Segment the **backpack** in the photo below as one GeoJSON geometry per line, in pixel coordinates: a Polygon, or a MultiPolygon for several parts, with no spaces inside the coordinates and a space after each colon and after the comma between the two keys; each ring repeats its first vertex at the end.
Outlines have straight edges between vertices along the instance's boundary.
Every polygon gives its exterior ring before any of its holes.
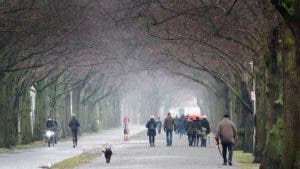
{"type": "Polygon", "coordinates": [[[152,123],[152,125],[151,123],[149,129],[151,130],[155,130],[156,126],[155,128],[155,124],[152,123]]]}

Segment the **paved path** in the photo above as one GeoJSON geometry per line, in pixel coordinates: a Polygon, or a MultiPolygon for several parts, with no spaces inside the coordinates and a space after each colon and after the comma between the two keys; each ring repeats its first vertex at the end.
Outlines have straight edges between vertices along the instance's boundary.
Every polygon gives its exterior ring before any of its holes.
{"type": "MultiPolygon", "coordinates": [[[[40,148],[26,149],[9,153],[4,153],[0,154],[0,169],[35,169],[40,168],[43,166],[48,166],[49,164],[53,164],[68,158],[78,155],[83,152],[91,149],[103,147],[103,145],[107,143],[114,144],[122,145],[121,142],[123,142],[123,128],[118,128],[116,129],[106,130],[100,133],[84,136],[79,137],[78,143],[78,147],[72,149],[72,141],[69,139],[62,142],[58,142],[58,144],[54,147],[47,147],[46,142],[44,147],[40,148]]],[[[144,126],[130,126],[130,134],[133,135],[145,129],[144,126]]]]}
{"type": "Polygon", "coordinates": [[[113,155],[111,163],[107,164],[106,165],[104,157],[100,157],[96,159],[89,164],[86,164],[75,169],[78,169],[143,169],[221,169],[225,168],[236,169],[240,169],[235,162],[233,166],[222,166],[222,158],[218,153],[217,149],[215,145],[211,145],[205,148],[197,147],[188,147],[187,138],[185,137],[181,139],[175,136],[174,142],[172,147],[166,147],[164,142],[165,136],[161,135],[157,136],[156,147],[149,147],[148,142],[146,136],[133,140],[128,141],[130,142],[120,143],[124,146],[115,145],[115,147],[112,147],[115,154],[113,155]]]}

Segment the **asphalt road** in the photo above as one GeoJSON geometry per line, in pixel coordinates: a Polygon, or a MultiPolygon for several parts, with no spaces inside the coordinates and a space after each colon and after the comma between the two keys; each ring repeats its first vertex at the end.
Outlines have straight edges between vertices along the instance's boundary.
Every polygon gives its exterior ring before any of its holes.
{"type": "Polygon", "coordinates": [[[113,154],[112,158],[111,163],[107,164],[103,156],[96,159],[90,163],[77,167],[76,169],[143,169],[220,169],[225,168],[236,169],[240,169],[238,165],[234,162],[233,166],[222,166],[222,159],[217,149],[216,145],[212,144],[205,148],[199,147],[188,147],[187,138],[185,137],[181,139],[177,136],[174,137],[173,144],[175,144],[171,147],[167,147],[165,143],[165,135],[163,134],[158,136],[157,135],[156,147],[149,147],[148,141],[145,135],[139,138],[125,142],[120,143],[112,146],[113,154]]]}
{"type": "MultiPolygon", "coordinates": [[[[71,139],[57,142],[59,143],[53,147],[47,147],[46,142],[44,147],[20,150],[8,153],[0,153],[0,169],[36,169],[51,165],[58,162],[71,157],[81,154],[82,152],[91,150],[97,148],[103,147],[104,144],[108,143],[110,144],[122,146],[123,138],[123,128],[115,128],[117,129],[106,130],[100,133],[84,136],[79,136],[78,147],[74,148],[72,147],[72,143],[71,139]]],[[[144,126],[130,126],[130,134],[133,135],[145,129],[144,126]]]]}

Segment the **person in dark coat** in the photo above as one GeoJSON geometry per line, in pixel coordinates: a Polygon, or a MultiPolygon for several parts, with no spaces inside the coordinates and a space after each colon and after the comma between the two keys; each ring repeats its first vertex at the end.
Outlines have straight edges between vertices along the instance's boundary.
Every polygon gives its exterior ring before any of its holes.
{"type": "Polygon", "coordinates": [[[72,131],[73,143],[73,147],[74,149],[76,145],[77,147],[77,137],[78,129],[80,126],[79,122],[78,121],[75,116],[76,115],[72,115],[72,118],[69,123],[69,127],[70,127],[72,131]]]}
{"type": "MultiPolygon", "coordinates": [[[[201,128],[205,128],[206,132],[206,136],[208,136],[210,133],[210,125],[208,119],[207,121],[207,116],[204,115],[202,119],[201,120],[201,128]]],[[[201,141],[205,148],[206,146],[207,139],[203,139],[205,140],[201,140],[201,141]]]]}
{"type": "Polygon", "coordinates": [[[178,129],[179,131],[178,132],[180,136],[181,139],[182,135],[186,134],[185,133],[185,125],[186,121],[185,123],[186,119],[184,115],[181,115],[180,119],[179,117],[178,129]]]}
{"type": "Polygon", "coordinates": [[[154,116],[151,116],[149,121],[147,122],[146,127],[148,129],[147,134],[149,137],[149,139],[150,147],[154,147],[156,132],[157,123],[156,122],[154,118],[154,116]]]}
{"type": "Polygon", "coordinates": [[[171,115],[171,113],[167,113],[167,116],[164,121],[164,131],[166,132],[166,136],[167,146],[172,146],[172,139],[173,131],[177,131],[176,130],[175,122],[171,115]]]}
{"type": "Polygon", "coordinates": [[[193,143],[195,139],[196,135],[196,129],[192,120],[190,119],[189,118],[186,124],[186,130],[188,137],[189,146],[193,146],[193,143]]]}
{"type": "Polygon", "coordinates": [[[47,120],[45,125],[47,129],[49,129],[53,130],[54,128],[54,124],[52,118],[53,117],[48,117],[48,120],[47,120]]]}
{"type": "Polygon", "coordinates": [[[207,121],[207,116],[204,115],[202,119],[201,118],[201,123],[202,127],[206,128],[206,134],[208,135],[210,132],[210,125],[208,119],[207,121]]]}
{"type": "Polygon", "coordinates": [[[178,134],[179,120],[179,118],[177,114],[174,118],[175,128],[175,130],[176,128],[175,133],[178,134]]]}
{"type": "Polygon", "coordinates": [[[157,124],[157,128],[158,134],[161,134],[162,124],[162,120],[161,122],[160,118],[159,116],[156,122],[157,124]]]}
{"type": "Polygon", "coordinates": [[[199,145],[200,137],[202,133],[201,126],[201,122],[199,117],[196,117],[193,121],[194,126],[196,130],[196,134],[195,138],[196,137],[194,141],[194,145],[198,147],[199,145]]]}
{"type": "Polygon", "coordinates": [[[231,121],[229,117],[229,114],[225,113],[222,120],[218,123],[216,138],[217,146],[221,141],[222,146],[223,164],[223,165],[227,165],[227,161],[229,165],[232,165],[233,149],[234,144],[237,133],[237,129],[234,123],[234,122],[231,121]],[[229,153],[228,162],[227,159],[227,148],[229,153]]]}

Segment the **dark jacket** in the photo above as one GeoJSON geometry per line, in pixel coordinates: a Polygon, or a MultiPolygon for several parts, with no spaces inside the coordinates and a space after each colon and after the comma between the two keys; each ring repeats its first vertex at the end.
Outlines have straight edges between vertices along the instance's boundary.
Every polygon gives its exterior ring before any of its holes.
{"type": "Polygon", "coordinates": [[[156,130],[157,124],[155,120],[154,119],[150,119],[147,123],[146,125],[146,129],[147,127],[148,129],[147,135],[155,136],[156,134],[156,130]]]}
{"type": "Polygon", "coordinates": [[[191,121],[187,121],[186,126],[186,131],[188,135],[195,135],[196,133],[196,129],[194,123],[191,121]]]}
{"type": "Polygon", "coordinates": [[[171,131],[176,130],[175,125],[174,119],[170,116],[168,116],[165,118],[164,125],[164,130],[173,130],[171,131]]]}
{"type": "Polygon", "coordinates": [[[58,128],[58,124],[56,120],[53,121],[54,129],[57,130],[58,130],[59,126],[58,128]]]}
{"type": "Polygon", "coordinates": [[[54,128],[54,124],[52,120],[47,120],[45,125],[47,129],[48,128],[49,129],[50,128],[54,128]]]}
{"type": "Polygon", "coordinates": [[[209,121],[205,118],[204,117],[201,121],[201,123],[202,127],[206,128],[206,134],[209,134],[210,132],[210,128],[209,121]]]}
{"type": "Polygon", "coordinates": [[[179,122],[179,127],[184,127],[186,122],[186,120],[185,116],[182,115],[179,119],[178,124],[179,122]]]}
{"type": "Polygon", "coordinates": [[[72,118],[70,122],[69,123],[69,127],[73,130],[79,130],[77,129],[81,126],[80,125],[77,119],[76,118],[72,118]]]}
{"type": "Polygon", "coordinates": [[[193,120],[193,123],[196,130],[201,130],[201,126],[202,127],[200,119],[195,119],[197,120],[193,120]]]}

